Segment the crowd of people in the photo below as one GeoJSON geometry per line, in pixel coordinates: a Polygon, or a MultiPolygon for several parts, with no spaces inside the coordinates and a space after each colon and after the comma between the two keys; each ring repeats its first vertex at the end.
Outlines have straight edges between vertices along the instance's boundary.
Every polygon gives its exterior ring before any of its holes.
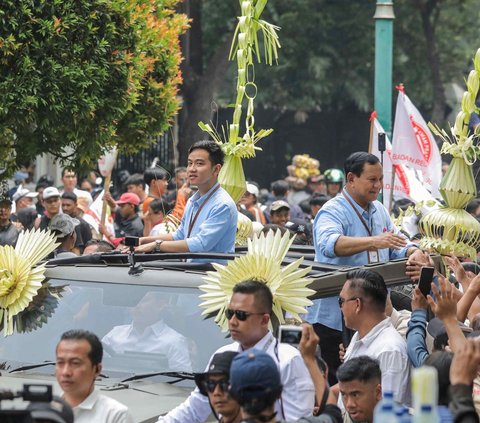
{"type": "MultiPolygon", "coordinates": [[[[232,342],[213,353],[205,372],[195,375],[196,388],[184,403],[159,418],[157,422],[204,422],[212,412],[222,422],[272,422],[281,421],[320,422],[373,422],[375,407],[387,391],[397,406],[412,406],[411,370],[426,365],[436,367],[438,374],[438,421],[479,422],[480,380],[477,375],[480,363],[480,340],[474,339],[480,328],[480,278],[476,267],[453,256],[444,259],[452,274],[449,279],[436,270],[428,296],[416,286],[422,267],[434,265],[431,257],[394,225],[388,211],[378,199],[383,183],[383,167],[376,156],[363,152],[353,153],[346,159],[343,170],[331,169],[322,175],[308,177],[304,184],[283,180],[273,182],[268,192],[251,181],[238,205],[217,182],[225,155],[215,142],[199,141],[190,148],[186,168],[175,169],[175,186],[169,191],[169,174],[162,169],[147,169],[143,175],[130,175],[125,182],[125,189],[114,195],[107,190],[103,197],[110,207],[105,223],[101,223],[95,203],[95,190],[84,181],[79,182],[73,169],[64,169],[61,187],[55,187],[45,178],[31,191],[23,181],[0,201],[0,244],[14,246],[19,230],[35,227],[52,230],[60,243],[55,257],[66,257],[121,249],[126,236],[140,237],[137,253],[234,252],[238,213],[244,214],[263,230],[291,231],[298,243],[314,245],[316,262],[352,267],[338,296],[315,300],[305,316],[299,348],[280,342],[271,330],[272,294],[265,284],[256,280],[237,281],[225,312],[232,342]],[[401,308],[393,302],[382,275],[364,266],[400,258],[406,258],[405,274],[413,283],[409,305],[401,308]]],[[[132,422],[127,408],[95,391],[93,382],[102,369],[102,343],[94,334],[84,331],[71,331],[63,334],[57,347],[56,374],[66,402],[72,407],[76,422],[132,422]]],[[[107,337],[112,348],[121,348],[121,335],[113,333],[107,337]]]]}

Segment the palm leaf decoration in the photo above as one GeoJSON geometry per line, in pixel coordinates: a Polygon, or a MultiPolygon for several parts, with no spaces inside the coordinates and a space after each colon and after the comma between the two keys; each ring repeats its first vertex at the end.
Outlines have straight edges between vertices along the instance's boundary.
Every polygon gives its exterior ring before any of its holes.
{"type": "MultiPolygon", "coordinates": [[[[45,264],[38,263],[49,255],[59,245],[54,235],[49,231],[31,230],[20,233],[15,249],[10,246],[0,246],[0,326],[3,330],[5,336],[12,335],[15,325],[19,331],[35,327],[33,323],[27,323],[32,319],[22,322],[20,314],[28,308],[41,289],[49,290],[48,284],[42,284],[44,280],[45,264]]],[[[47,293],[42,292],[46,301],[45,316],[52,311],[52,301],[49,295],[55,295],[56,291],[52,290],[47,293]]],[[[41,324],[42,319],[37,312],[29,316],[35,315],[36,323],[41,324]]],[[[32,313],[36,306],[39,311],[38,301],[43,297],[39,297],[33,307],[28,312],[32,313]]]]}
{"type": "Polygon", "coordinates": [[[237,258],[227,265],[212,263],[216,271],[208,272],[204,278],[205,284],[199,288],[206,293],[199,296],[203,301],[199,306],[205,309],[201,315],[207,315],[216,314],[215,321],[225,332],[228,328],[228,322],[225,315],[232,294],[233,288],[238,282],[251,279],[265,283],[271,290],[273,297],[273,313],[280,324],[284,323],[284,312],[288,312],[295,320],[300,320],[299,314],[307,312],[305,308],[313,304],[307,297],[315,292],[306,286],[311,282],[306,276],[310,271],[312,267],[300,268],[304,258],[299,259],[285,267],[280,266],[294,239],[288,232],[282,236],[280,231],[269,231],[266,235],[262,233],[248,240],[248,251],[246,255],[237,258]]]}

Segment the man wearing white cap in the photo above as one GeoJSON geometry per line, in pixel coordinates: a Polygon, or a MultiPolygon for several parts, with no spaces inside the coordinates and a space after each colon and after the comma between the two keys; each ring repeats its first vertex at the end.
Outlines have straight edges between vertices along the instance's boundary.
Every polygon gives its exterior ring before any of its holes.
{"type": "Polygon", "coordinates": [[[262,211],[258,206],[257,203],[259,192],[259,190],[257,186],[251,183],[247,183],[247,189],[243,196],[241,200],[241,205],[250,213],[255,217],[255,221],[265,225],[266,221],[265,217],[262,211]]]}
{"type": "Polygon", "coordinates": [[[30,207],[35,207],[32,200],[38,196],[38,192],[32,192],[25,188],[19,188],[13,196],[13,200],[15,203],[15,210],[17,213],[19,209],[30,207]]]}

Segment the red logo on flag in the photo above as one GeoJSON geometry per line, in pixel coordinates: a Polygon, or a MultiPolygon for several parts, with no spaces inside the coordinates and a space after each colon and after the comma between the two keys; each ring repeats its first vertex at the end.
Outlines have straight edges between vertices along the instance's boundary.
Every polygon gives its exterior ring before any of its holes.
{"type": "Polygon", "coordinates": [[[427,133],[424,128],[415,121],[412,115],[409,116],[413,128],[418,146],[427,165],[429,163],[432,155],[432,148],[431,141],[427,133]]]}
{"type": "Polygon", "coordinates": [[[398,165],[394,165],[396,176],[400,182],[403,188],[404,192],[407,196],[410,196],[410,187],[409,183],[408,178],[402,166],[398,165]]]}

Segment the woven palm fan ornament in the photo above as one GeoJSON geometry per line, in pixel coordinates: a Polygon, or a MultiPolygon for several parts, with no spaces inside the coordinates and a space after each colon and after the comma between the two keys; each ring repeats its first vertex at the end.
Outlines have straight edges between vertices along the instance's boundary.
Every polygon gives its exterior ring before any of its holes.
{"type": "MultiPolygon", "coordinates": [[[[279,231],[269,231],[266,235],[261,233],[248,240],[248,252],[243,256],[237,258],[225,265],[213,263],[215,270],[210,272],[203,278],[206,283],[199,288],[206,293],[199,296],[203,301],[200,305],[204,310],[201,315],[208,316],[216,313],[215,322],[221,327],[222,331],[228,331],[228,322],[225,313],[231,298],[234,286],[239,282],[252,279],[267,284],[273,296],[273,317],[281,324],[285,323],[284,312],[288,312],[293,319],[300,321],[299,314],[307,313],[305,307],[310,306],[313,302],[307,298],[315,292],[306,286],[312,281],[305,276],[310,272],[311,267],[299,268],[303,261],[303,257],[286,266],[282,267],[282,263],[294,239],[288,232],[282,235],[279,231]]],[[[270,319],[270,329],[273,327],[270,319]]]]}
{"type": "Polygon", "coordinates": [[[31,331],[41,326],[53,312],[57,304],[59,295],[62,288],[54,288],[44,281],[45,263],[38,263],[53,252],[58,245],[56,238],[51,231],[31,230],[20,232],[15,248],[11,246],[0,246],[0,327],[6,336],[13,334],[15,328],[19,332],[31,331]]]}
{"type": "Polygon", "coordinates": [[[440,184],[440,192],[447,206],[433,211],[425,215],[419,222],[419,229],[423,237],[420,243],[421,247],[438,253],[463,257],[469,257],[475,261],[477,250],[480,246],[480,223],[464,209],[471,200],[476,197],[477,191],[472,169],[473,164],[479,156],[480,149],[477,145],[479,138],[479,133],[469,133],[469,123],[472,113],[480,111],[476,106],[476,99],[480,84],[480,49],[478,49],[473,61],[474,69],[470,73],[466,82],[467,90],[463,95],[460,111],[457,115],[454,126],[450,130],[450,134],[429,122],[430,129],[443,140],[441,153],[451,154],[453,158],[450,165],[440,184]]]}

